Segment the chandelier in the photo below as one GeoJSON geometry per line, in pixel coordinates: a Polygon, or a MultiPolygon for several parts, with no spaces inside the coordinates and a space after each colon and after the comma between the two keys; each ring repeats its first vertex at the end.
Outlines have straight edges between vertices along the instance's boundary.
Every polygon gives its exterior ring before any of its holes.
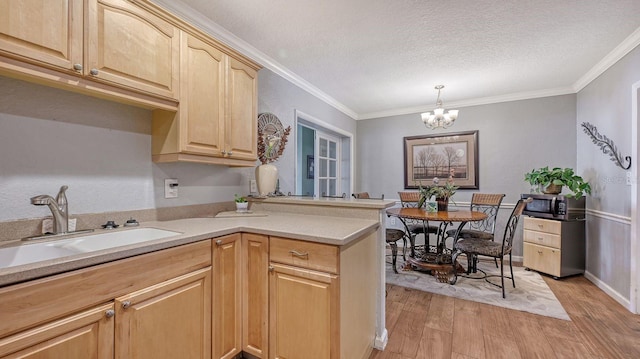
{"type": "Polygon", "coordinates": [[[438,91],[438,95],[436,103],[436,107],[433,114],[430,112],[421,113],[422,121],[427,128],[432,129],[442,128],[446,128],[450,127],[454,123],[457,118],[458,114],[458,110],[450,110],[446,113],[444,113],[444,109],[442,106],[442,100],[440,99],[440,95],[441,89],[443,89],[445,85],[438,85],[434,87],[438,91]]]}

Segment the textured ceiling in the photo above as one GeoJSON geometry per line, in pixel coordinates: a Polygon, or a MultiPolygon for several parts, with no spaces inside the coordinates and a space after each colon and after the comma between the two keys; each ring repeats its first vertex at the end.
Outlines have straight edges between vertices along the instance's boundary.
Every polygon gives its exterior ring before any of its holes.
{"type": "Polygon", "coordinates": [[[537,96],[545,93],[554,94],[575,92],[577,83],[616,48],[640,28],[640,0],[464,0],[460,1],[402,0],[268,0],[180,0],[186,5],[231,33],[272,60],[274,65],[311,84],[358,118],[366,118],[413,112],[434,107],[436,97],[435,84],[445,84],[442,96],[444,104],[469,104],[480,99],[537,96]]]}

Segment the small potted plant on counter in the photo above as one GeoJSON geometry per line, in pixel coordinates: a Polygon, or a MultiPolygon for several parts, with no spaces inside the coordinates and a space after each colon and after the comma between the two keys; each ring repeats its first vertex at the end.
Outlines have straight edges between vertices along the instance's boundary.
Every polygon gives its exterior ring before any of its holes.
{"type": "Polygon", "coordinates": [[[585,181],[582,177],[575,174],[572,168],[563,168],[555,167],[551,169],[547,166],[546,167],[535,169],[525,174],[525,181],[534,186],[539,186],[544,194],[558,194],[562,191],[562,187],[565,186],[573,193],[568,195],[569,196],[578,199],[587,194],[591,194],[591,188],[589,183],[585,181]]]}
{"type": "Polygon", "coordinates": [[[234,200],[236,204],[236,211],[239,212],[247,212],[248,210],[248,203],[245,197],[234,194],[234,200]]]}

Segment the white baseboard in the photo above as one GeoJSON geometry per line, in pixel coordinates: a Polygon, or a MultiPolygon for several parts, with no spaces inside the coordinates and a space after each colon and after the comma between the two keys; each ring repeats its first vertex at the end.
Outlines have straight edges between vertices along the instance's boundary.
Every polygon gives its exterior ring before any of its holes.
{"type": "Polygon", "coordinates": [[[628,310],[631,311],[630,300],[626,298],[588,271],[585,270],[584,277],[590,281],[600,289],[628,310]]]}

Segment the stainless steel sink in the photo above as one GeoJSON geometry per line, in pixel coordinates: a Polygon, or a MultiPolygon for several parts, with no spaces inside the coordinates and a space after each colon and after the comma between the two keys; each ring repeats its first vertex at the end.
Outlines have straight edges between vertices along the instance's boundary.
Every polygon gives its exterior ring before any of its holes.
{"type": "Polygon", "coordinates": [[[182,233],[155,228],[136,228],[122,230],[111,232],[106,232],[58,240],[50,242],[32,243],[10,247],[0,248],[0,269],[5,268],[48,260],[62,258],[70,256],[139,243],[175,236],[182,233]]]}

